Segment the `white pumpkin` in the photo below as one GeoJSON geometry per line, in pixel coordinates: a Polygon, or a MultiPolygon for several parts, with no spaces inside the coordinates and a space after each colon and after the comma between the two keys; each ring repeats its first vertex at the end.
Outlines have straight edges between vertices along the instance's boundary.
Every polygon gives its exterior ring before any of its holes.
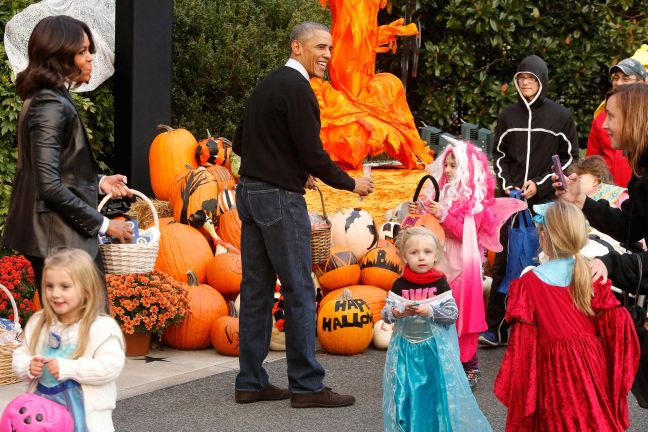
{"type": "Polygon", "coordinates": [[[378,239],[378,235],[375,223],[371,215],[367,212],[359,208],[349,208],[335,214],[331,220],[331,247],[343,246],[351,250],[358,260],[361,260],[368,251],[377,245],[378,239]]]}
{"type": "Polygon", "coordinates": [[[236,298],[234,304],[235,309],[238,315],[239,313],[240,315],[240,293],[236,298]]]}
{"type": "Polygon", "coordinates": [[[374,324],[373,331],[373,344],[376,349],[380,349],[382,350],[387,349],[393,332],[394,325],[385,323],[383,320],[379,320],[374,324]]]}
{"type": "Polygon", "coordinates": [[[273,317],[272,326],[272,330],[270,342],[269,349],[275,351],[286,351],[285,340],[285,332],[282,332],[276,327],[274,318],[273,317]]]}

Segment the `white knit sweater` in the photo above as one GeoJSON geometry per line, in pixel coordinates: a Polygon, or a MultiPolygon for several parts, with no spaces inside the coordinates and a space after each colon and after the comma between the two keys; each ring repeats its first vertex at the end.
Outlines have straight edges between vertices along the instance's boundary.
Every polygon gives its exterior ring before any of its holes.
{"type": "MultiPolygon", "coordinates": [[[[83,355],[79,358],[74,360],[62,358],[58,358],[59,370],[59,380],[63,381],[71,379],[80,383],[83,391],[86,419],[89,432],[103,432],[114,431],[112,420],[112,411],[116,405],[117,394],[115,381],[122,372],[125,362],[124,344],[122,332],[115,320],[108,316],[99,316],[91,326],[89,343],[83,355]]],[[[13,358],[13,371],[22,381],[31,382],[33,378],[29,373],[29,366],[34,354],[29,352],[29,345],[35,324],[42,311],[38,311],[28,322],[25,329],[25,339],[23,345],[14,351],[13,358]]],[[[41,355],[50,329],[43,329],[40,340],[41,342],[36,354],[41,355]]]]}

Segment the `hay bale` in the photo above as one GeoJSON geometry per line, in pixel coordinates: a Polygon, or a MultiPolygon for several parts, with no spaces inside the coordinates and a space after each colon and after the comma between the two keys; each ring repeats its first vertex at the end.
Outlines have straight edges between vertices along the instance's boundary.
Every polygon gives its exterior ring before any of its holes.
{"type": "MultiPolygon", "coordinates": [[[[142,229],[149,226],[153,223],[153,216],[150,208],[147,203],[141,200],[137,200],[131,204],[131,207],[127,214],[135,218],[142,229]]],[[[162,201],[155,199],[151,199],[157,213],[158,218],[169,217],[173,216],[173,212],[168,201],[162,201]]]]}

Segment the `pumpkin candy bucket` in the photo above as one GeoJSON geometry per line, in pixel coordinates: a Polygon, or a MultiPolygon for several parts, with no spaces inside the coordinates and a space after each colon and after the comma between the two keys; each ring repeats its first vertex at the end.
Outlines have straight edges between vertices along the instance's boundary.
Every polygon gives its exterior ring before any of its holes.
{"type": "MultiPolygon", "coordinates": [[[[148,241],[143,237],[139,237],[135,243],[110,243],[100,244],[99,247],[106,273],[111,274],[148,273],[153,270],[155,262],[157,258],[159,246],[159,239],[148,241]]],[[[138,191],[131,189],[133,195],[143,200],[150,207],[153,217],[153,225],[159,231],[159,222],[156,208],[147,196],[138,191]]],[[[99,212],[112,197],[112,194],[107,194],[98,205],[99,212]]]]}
{"type": "MultiPolygon", "coordinates": [[[[400,228],[404,229],[413,226],[423,226],[436,235],[441,241],[445,241],[445,233],[436,216],[429,214],[416,214],[408,213],[401,223],[400,228]]],[[[413,197],[412,202],[416,202],[423,186],[427,180],[430,180],[435,190],[434,200],[438,202],[440,194],[440,189],[438,183],[434,177],[430,175],[426,175],[421,178],[418,184],[413,197]]]]}

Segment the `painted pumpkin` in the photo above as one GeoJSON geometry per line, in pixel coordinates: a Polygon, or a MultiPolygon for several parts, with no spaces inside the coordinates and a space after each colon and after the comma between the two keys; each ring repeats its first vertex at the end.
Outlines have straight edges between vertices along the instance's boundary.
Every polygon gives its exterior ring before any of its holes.
{"type": "Polygon", "coordinates": [[[206,269],[207,282],[227,299],[232,301],[240,292],[240,287],[242,279],[242,267],[240,254],[233,252],[226,252],[215,255],[209,262],[206,269]]]}
{"type": "Polygon", "coordinates": [[[220,190],[218,181],[203,166],[196,169],[191,168],[185,170],[178,175],[171,195],[170,204],[173,210],[174,221],[187,224],[189,217],[198,210],[204,210],[209,217],[215,220],[218,215],[218,210],[217,197],[220,190]]]}
{"type": "Polygon", "coordinates": [[[403,268],[402,262],[395,248],[391,247],[378,247],[369,251],[360,262],[360,283],[364,285],[373,285],[388,291],[390,290],[395,280],[399,277],[402,272],[403,268]]]}
{"type": "Polygon", "coordinates": [[[203,283],[206,279],[206,268],[213,255],[212,250],[207,240],[200,231],[190,226],[173,222],[161,228],[161,234],[158,255],[154,267],[179,281],[188,282],[186,274],[187,269],[192,269],[195,273],[199,282],[203,283]]]}
{"type": "Polygon", "coordinates": [[[194,273],[190,271],[186,273],[189,281],[187,286],[190,310],[186,317],[179,323],[167,327],[163,334],[163,342],[174,348],[182,350],[191,350],[207,348],[210,344],[210,333],[213,325],[217,318],[227,315],[228,309],[225,299],[218,292],[208,285],[199,283],[194,273]]]}
{"type": "Polygon", "coordinates": [[[241,249],[241,228],[242,224],[238,214],[238,210],[234,208],[220,215],[218,219],[218,223],[217,232],[218,236],[235,247],[239,250],[241,249]]]}
{"type": "Polygon", "coordinates": [[[354,254],[345,247],[336,247],[331,250],[331,254],[328,259],[316,265],[315,272],[319,282],[325,291],[330,291],[347,286],[357,284],[360,278],[360,266],[354,254]]]}
{"type": "Polygon", "coordinates": [[[217,165],[206,167],[206,168],[213,176],[218,182],[220,187],[219,192],[228,189],[234,189],[236,183],[231,173],[228,169],[217,165]]]}
{"type": "Polygon", "coordinates": [[[324,296],[320,302],[319,311],[326,304],[336,299],[341,294],[344,289],[349,289],[352,293],[354,298],[364,300],[369,306],[372,312],[374,323],[381,319],[381,312],[387,297],[387,292],[380,288],[374,286],[364,285],[354,285],[345,288],[332,291],[324,296]]]}
{"type": "Polygon", "coordinates": [[[334,354],[347,355],[361,354],[370,345],[373,335],[372,312],[367,303],[363,300],[354,297],[350,290],[344,289],[335,299],[323,305],[320,309],[317,319],[317,334],[319,343],[326,352],[334,354]]]}
{"type": "Polygon", "coordinates": [[[13,432],[37,432],[46,431],[69,432],[74,431],[74,421],[69,411],[61,404],[51,401],[45,399],[32,393],[25,393],[15,398],[5,407],[0,420],[0,431],[13,432]]]}
{"type": "Polygon", "coordinates": [[[393,332],[394,326],[393,324],[387,324],[381,319],[374,324],[373,329],[373,337],[372,341],[375,348],[383,350],[387,349],[393,332]]]}
{"type": "Polygon", "coordinates": [[[392,243],[394,242],[401,228],[400,223],[396,222],[384,222],[380,227],[378,231],[379,239],[388,241],[392,243]]]}
{"type": "Polygon", "coordinates": [[[373,219],[369,213],[359,208],[351,208],[335,214],[331,220],[331,246],[345,246],[352,251],[358,260],[361,260],[368,251],[377,245],[378,237],[377,230],[373,219]]]}
{"type": "Polygon", "coordinates": [[[231,356],[237,356],[240,354],[239,345],[239,321],[238,314],[234,306],[233,302],[230,302],[230,315],[222,316],[215,320],[211,332],[211,341],[214,348],[219,354],[231,356]]]}
{"type": "Polygon", "coordinates": [[[196,139],[190,132],[185,129],[174,129],[165,125],[160,125],[157,127],[166,130],[157,135],[151,144],[149,151],[149,159],[150,181],[155,197],[160,200],[169,200],[171,196],[173,185],[178,174],[184,170],[187,165],[196,168],[198,165],[194,156],[197,145],[196,139]]]}
{"type": "Polygon", "coordinates": [[[236,208],[236,201],[235,194],[234,190],[230,189],[226,189],[218,193],[218,210],[219,214],[223,214],[232,209],[236,208]]]}
{"type": "Polygon", "coordinates": [[[210,136],[198,142],[195,152],[195,156],[196,160],[200,166],[205,166],[218,165],[230,169],[230,159],[232,143],[225,138],[221,137],[215,139],[210,136]]]}

